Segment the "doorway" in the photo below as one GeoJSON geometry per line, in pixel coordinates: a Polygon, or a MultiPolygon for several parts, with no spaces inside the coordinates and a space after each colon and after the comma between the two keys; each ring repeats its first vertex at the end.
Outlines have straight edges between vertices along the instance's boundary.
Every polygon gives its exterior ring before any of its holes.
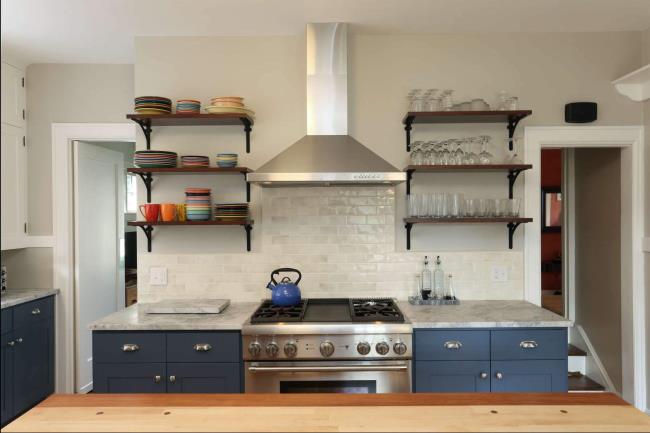
{"type": "Polygon", "coordinates": [[[127,287],[125,232],[126,221],[135,215],[127,213],[129,203],[126,192],[127,176],[126,167],[132,166],[135,143],[130,142],[73,141],[73,155],[75,250],[75,320],[76,360],[76,392],[84,393],[92,389],[92,334],[88,327],[91,322],[126,307],[127,287]]]}

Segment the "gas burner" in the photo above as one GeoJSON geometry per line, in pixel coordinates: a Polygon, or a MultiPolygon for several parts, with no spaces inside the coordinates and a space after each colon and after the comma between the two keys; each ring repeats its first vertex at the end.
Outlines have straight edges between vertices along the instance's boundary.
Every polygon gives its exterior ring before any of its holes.
{"type": "Polygon", "coordinates": [[[368,322],[372,321],[391,322],[404,322],[404,316],[393,299],[387,298],[377,298],[373,299],[350,299],[351,312],[352,320],[356,322],[368,322]]]}
{"type": "Polygon", "coordinates": [[[270,300],[264,300],[251,317],[251,324],[260,323],[294,322],[298,322],[302,321],[305,311],[306,301],[302,300],[299,305],[285,307],[285,306],[274,305],[270,300]]]}

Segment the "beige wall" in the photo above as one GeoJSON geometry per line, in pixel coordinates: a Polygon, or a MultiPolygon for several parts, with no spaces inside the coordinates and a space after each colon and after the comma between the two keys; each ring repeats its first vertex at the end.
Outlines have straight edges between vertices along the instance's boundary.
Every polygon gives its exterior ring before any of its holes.
{"type": "Polygon", "coordinates": [[[53,263],[52,248],[26,248],[24,249],[10,250],[2,251],[0,255],[1,259],[2,265],[7,267],[8,276],[7,285],[9,289],[20,288],[53,288],[53,263]]]}
{"type": "Polygon", "coordinates": [[[131,111],[133,95],[133,65],[51,64],[32,64],[27,69],[26,81],[27,91],[27,138],[29,147],[28,160],[29,181],[28,186],[28,214],[30,235],[52,235],[51,160],[51,124],[59,122],[84,123],[89,122],[125,122],[125,114],[131,111]]]}
{"type": "MultiPolygon", "coordinates": [[[[646,178],[645,205],[646,212],[645,227],[645,236],[650,238],[650,100],[643,101],[645,136],[645,174],[646,178]]],[[[650,252],[645,252],[645,276],[646,298],[646,336],[650,339],[650,252]]],[[[642,63],[646,64],[650,63],[650,28],[642,33],[642,63]]],[[[647,342],[646,353],[647,402],[647,406],[650,410],[650,342],[647,342]]]]}
{"type": "Polygon", "coordinates": [[[575,292],[575,323],[583,327],[618,392],[622,392],[621,279],[621,153],[620,149],[575,149],[575,237],[576,241],[575,268],[576,285],[575,292]]]}

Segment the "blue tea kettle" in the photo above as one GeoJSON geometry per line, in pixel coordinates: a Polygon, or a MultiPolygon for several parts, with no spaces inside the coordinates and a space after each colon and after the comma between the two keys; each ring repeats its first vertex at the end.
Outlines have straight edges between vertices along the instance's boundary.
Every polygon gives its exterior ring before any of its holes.
{"type": "Polygon", "coordinates": [[[301,301],[301,293],[298,284],[300,281],[302,276],[299,270],[292,268],[280,268],[275,270],[271,274],[271,280],[267,285],[268,289],[272,290],[272,304],[280,306],[291,306],[299,304],[301,301]],[[278,275],[282,272],[293,272],[298,274],[298,279],[294,282],[288,277],[283,277],[279,283],[274,279],[275,275],[278,275]]]}

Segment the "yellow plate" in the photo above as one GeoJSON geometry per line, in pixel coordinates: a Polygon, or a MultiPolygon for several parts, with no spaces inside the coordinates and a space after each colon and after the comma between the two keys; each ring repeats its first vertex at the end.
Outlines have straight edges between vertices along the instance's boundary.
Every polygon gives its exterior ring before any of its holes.
{"type": "Polygon", "coordinates": [[[205,111],[212,114],[221,113],[229,113],[242,114],[246,114],[250,116],[254,116],[255,115],[254,111],[248,109],[242,108],[220,107],[213,106],[205,107],[205,111]]]}

